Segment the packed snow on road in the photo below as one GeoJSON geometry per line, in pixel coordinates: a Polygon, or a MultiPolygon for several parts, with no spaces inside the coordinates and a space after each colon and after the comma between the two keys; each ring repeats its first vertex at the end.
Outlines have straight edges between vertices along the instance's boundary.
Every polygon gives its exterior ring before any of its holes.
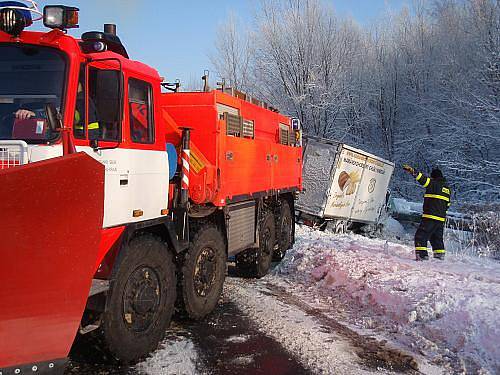
{"type": "MultiPolygon", "coordinates": [[[[260,280],[256,280],[228,277],[223,297],[235,305],[257,329],[277,342],[312,373],[391,373],[416,371],[429,374],[450,373],[470,373],[495,374],[500,372],[500,327],[498,320],[500,309],[500,264],[492,259],[449,252],[445,261],[416,262],[410,236],[404,232],[397,222],[389,220],[385,237],[397,234],[406,241],[393,242],[350,234],[340,235],[313,230],[307,227],[297,227],[297,243],[271,274],[260,280]],[[379,366],[381,354],[383,361],[390,366],[379,366]],[[369,349],[369,342],[373,342],[375,349],[369,349]],[[376,352],[378,357],[369,357],[376,352]]],[[[199,355],[204,349],[195,345],[188,337],[167,341],[153,356],[136,368],[144,374],[175,373],[211,373],[200,365],[199,355]]],[[[228,346],[235,341],[234,337],[226,339],[228,346]]]]}

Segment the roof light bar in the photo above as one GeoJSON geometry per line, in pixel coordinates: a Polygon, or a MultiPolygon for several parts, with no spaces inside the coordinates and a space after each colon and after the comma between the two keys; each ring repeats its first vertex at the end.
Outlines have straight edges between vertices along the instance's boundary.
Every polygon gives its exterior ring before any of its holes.
{"type": "Polygon", "coordinates": [[[15,37],[19,36],[22,31],[33,23],[32,12],[39,18],[35,18],[35,20],[41,19],[42,14],[38,9],[37,4],[33,1],[26,1],[31,5],[27,5],[19,1],[0,1],[0,30],[5,32],[15,37]]]}

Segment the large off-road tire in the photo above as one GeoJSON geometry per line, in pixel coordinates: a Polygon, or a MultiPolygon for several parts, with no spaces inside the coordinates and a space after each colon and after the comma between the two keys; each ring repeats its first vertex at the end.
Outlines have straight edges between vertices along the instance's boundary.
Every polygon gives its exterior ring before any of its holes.
{"type": "Polygon", "coordinates": [[[134,363],[143,358],[156,349],[170,323],[175,304],[176,292],[175,266],[172,260],[172,255],[166,245],[159,238],[146,234],[131,240],[127,246],[120,254],[114,267],[105,307],[100,328],[92,333],[96,344],[115,361],[126,364],[134,363]]]}
{"type": "Polygon", "coordinates": [[[281,261],[285,255],[286,251],[290,249],[292,245],[293,233],[293,222],[294,218],[292,215],[290,207],[287,201],[283,200],[281,206],[280,210],[280,214],[277,221],[277,228],[276,232],[278,239],[278,246],[275,250],[273,254],[273,261],[281,261]]]}
{"type": "Polygon", "coordinates": [[[247,277],[251,277],[260,278],[266,275],[269,271],[271,265],[275,244],[276,243],[275,222],[274,216],[271,212],[267,212],[260,224],[259,233],[259,249],[250,249],[241,253],[236,256],[236,266],[240,274],[247,277]]]}
{"type": "Polygon", "coordinates": [[[207,224],[194,231],[194,235],[191,240],[189,249],[185,256],[181,271],[182,275],[181,282],[182,299],[181,305],[187,314],[191,319],[199,320],[203,318],[214,310],[220,298],[227,270],[227,259],[225,243],[222,235],[215,225],[207,224]]]}

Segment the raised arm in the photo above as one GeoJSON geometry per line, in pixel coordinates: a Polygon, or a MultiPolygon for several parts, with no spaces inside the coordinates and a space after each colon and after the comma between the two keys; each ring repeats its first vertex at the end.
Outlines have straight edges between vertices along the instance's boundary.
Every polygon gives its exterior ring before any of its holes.
{"type": "Polygon", "coordinates": [[[412,167],[406,164],[404,164],[402,168],[416,178],[416,181],[425,188],[430,184],[431,180],[429,177],[425,176],[422,172],[418,172],[412,167]]]}
{"type": "Polygon", "coordinates": [[[418,172],[415,178],[416,178],[416,181],[425,188],[430,184],[431,180],[431,179],[421,172],[418,172]]]}

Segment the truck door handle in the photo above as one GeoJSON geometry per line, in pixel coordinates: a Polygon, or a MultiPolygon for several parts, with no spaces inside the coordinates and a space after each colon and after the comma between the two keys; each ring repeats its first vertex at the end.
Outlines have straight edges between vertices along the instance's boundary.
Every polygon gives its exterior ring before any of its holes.
{"type": "Polygon", "coordinates": [[[125,187],[123,186],[128,186],[128,175],[120,175],[120,186],[125,187]]]}

